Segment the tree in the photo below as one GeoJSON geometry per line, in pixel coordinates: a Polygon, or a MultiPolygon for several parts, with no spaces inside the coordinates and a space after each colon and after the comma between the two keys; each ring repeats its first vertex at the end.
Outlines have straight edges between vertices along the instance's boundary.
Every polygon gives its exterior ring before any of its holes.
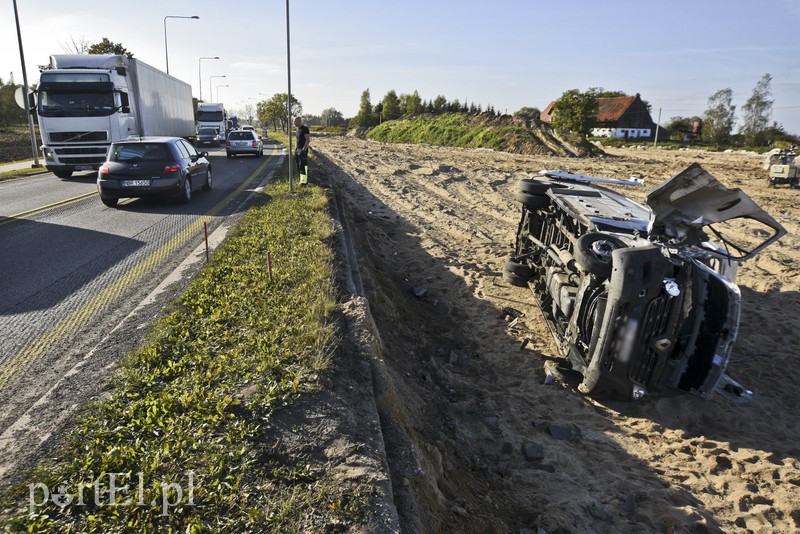
{"type": "Polygon", "coordinates": [[[382,100],[383,108],[383,116],[385,120],[393,120],[399,118],[402,114],[400,106],[400,101],[394,90],[389,90],[382,100]]]}
{"type": "Polygon", "coordinates": [[[253,124],[255,116],[255,111],[253,105],[248,102],[244,107],[242,114],[242,118],[244,119],[247,124],[253,124]]]}
{"type": "Polygon", "coordinates": [[[751,96],[742,107],[744,125],[741,126],[739,132],[744,135],[746,142],[750,145],[755,146],[767,144],[768,139],[767,130],[769,126],[774,100],[770,99],[771,95],[771,75],[766,73],[756,85],[751,96]]]}
{"type": "Polygon", "coordinates": [[[440,114],[445,112],[447,108],[447,99],[442,95],[438,95],[433,101],[431,105],[432,107],[433,113],[440,114]]]}
{"type": "Polygon", "coordinates": [[[583,94],[577,89],[572,89],[565,92],[554,104],[551,115],[553,128],[559,131],[570,132],[587,136],[596,120],[599,107],[597,100],[598,89],[590,88],[583,94]]]}
{"type": "Polygon", "coordinates": [[[411,115],[417,115],[424,112],[421,99],[419,93],[415,90],[413,94],[408,96],[406,106],[406,114],[411,115]]]}
{"type": "Polygon", "coordinates": [[[327,126],[343,126],[345,123],[342,113],[334,108],[327,108],[321,112],[321,119],[322,125],[327,126]]]}
{"type": "Polygon", "coordinates": [[[371,127],[376,125],[378,121],[377,117],[374,114],[369,89],[362,92],[360,106],[358,114],[351,120],[351,127],[371,127]]]}
{"type": "MultiPolygon", "coordinates": [[[[276,131],[289,131],[289,125],[287,122],[287,93],[279,93],[274,95],[267,101],[261,101],[256,104],[256,114],[263,125],[272,125],[272,129],[276,131]]],[[[302,115],[302,104],[292,94],[291,103],[292,115],[302,115]]]]}
{"type": "Polygon", "coordinates": [[[70,36],[70,42],[65,44],[59,43],[62,49],[65,53],[74,54],[87,54],[89,49],[93,45],[84,37],[77,38],[70,36]]]}
{"type": "Polygon", "coordinates": [[[732,103],[732,91],[729,87],[718,91],[708,98],[708,107],[704,114],[703,135],[703,139],[718,146],[729,139],[735,120],[735,107],[732,103]]]}
{"type": "Polygon", "coordinates": [[[527,128],[529,128],[533,125],[538,125],[540,121],[540,117],[541,113],[539,109],[535,107],[523,107],[513,113],[513,117],[517,119],[525,122],[527,128]]]}
{"type": "Polygon", "coordinates": [[[87,53],[92,54],[108,54],[125,55],[129,58],[133,58],[133,53],[129,52],[121,43],[114,43],[104,36],[101,42],[93,44],[88,48],[87,53]]]}
{"type": "Polygon", "coordinates": [[[4,127],[12,125],[19,125],[26,124],[27,120],[26,111],[18,106],[15,99],[15,94],[17,90],[22,85],[17,85],[10,81],[4,85],[0,78],[0,127],[4,127]]]}

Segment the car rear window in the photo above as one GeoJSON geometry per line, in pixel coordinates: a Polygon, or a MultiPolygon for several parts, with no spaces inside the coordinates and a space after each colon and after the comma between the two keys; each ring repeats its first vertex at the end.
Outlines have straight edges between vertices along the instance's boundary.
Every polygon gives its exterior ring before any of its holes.
{"type": "Polygon", "coordinates": [[[231,132],[230,137],[231,140],[250,140],[254,139],[254,134],[249,131],[240,131],[236,132],[231,132]]]}
{"type": "Polygon", "coordinates": [[[135,144],[119,144],[113,146],[110,156],[110,161],[117,162],[122,162],[134,160],[163,160],[172,159],[169,150],[164,144],[150,143],[137,143],[135,144]]]}

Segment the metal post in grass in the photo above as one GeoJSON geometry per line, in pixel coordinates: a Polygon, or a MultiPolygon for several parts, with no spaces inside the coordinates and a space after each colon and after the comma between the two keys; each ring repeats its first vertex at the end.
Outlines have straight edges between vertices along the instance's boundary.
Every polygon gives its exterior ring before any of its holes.
{"type": "MultiPolygon", "coordinates": [[[[28,84],[24,56],[18,12],[16,0],[14,0],[13,3],[18,40],[22,71],[23,81],[23,101],[26,101],[26,95],[29,86],[28,84]]],[[[26,108],[33,156],[34,162],[31,167],[37,168],[42,166],[39,162],[38,155],[36,148],[36,141],[33,124],[32,111],[29,106],[25,106],[26,108]]]]}
{"type": "Polygon", "coordinates": [[[287,55],[287,80],[288,84],[287,101],[287,129],[289,148],[289,163],[288,167],[289,189],[289,193],[293,192],[292,160],[293,160],[292,136],[291,127],[292,123],[291,102],[291,73],[290,50],[290,35],[289,12],[289,0],[286,0],[287,55]]]}
{"type": "Polygon", "coordinates": [[[204,222],[205,245],[206,253],[206,259],[208,263],[210,260],[209,248],[208,235],[208,226],[207,222],[204,222]]]}

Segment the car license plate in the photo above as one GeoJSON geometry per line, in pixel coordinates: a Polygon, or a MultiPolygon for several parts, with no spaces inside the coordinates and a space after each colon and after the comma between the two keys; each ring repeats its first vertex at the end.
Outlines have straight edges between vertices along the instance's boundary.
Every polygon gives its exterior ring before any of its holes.
{"type": "Polygon", "coordinates": [[[150,187],[150,180],[123,180],[121,183],[123,187],[150,187]]]}

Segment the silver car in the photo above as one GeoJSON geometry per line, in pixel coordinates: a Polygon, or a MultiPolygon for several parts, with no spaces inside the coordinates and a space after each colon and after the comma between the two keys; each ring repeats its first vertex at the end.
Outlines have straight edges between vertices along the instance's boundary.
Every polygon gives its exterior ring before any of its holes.
{"type": "Polygon", "coordinates": [[[261,139],[254,130],[234,130],[229,133],[226,143],[226,156],[229,158],[241,154],[250,154],[260,158],[263,154],[263,144],[261,139]]]}

